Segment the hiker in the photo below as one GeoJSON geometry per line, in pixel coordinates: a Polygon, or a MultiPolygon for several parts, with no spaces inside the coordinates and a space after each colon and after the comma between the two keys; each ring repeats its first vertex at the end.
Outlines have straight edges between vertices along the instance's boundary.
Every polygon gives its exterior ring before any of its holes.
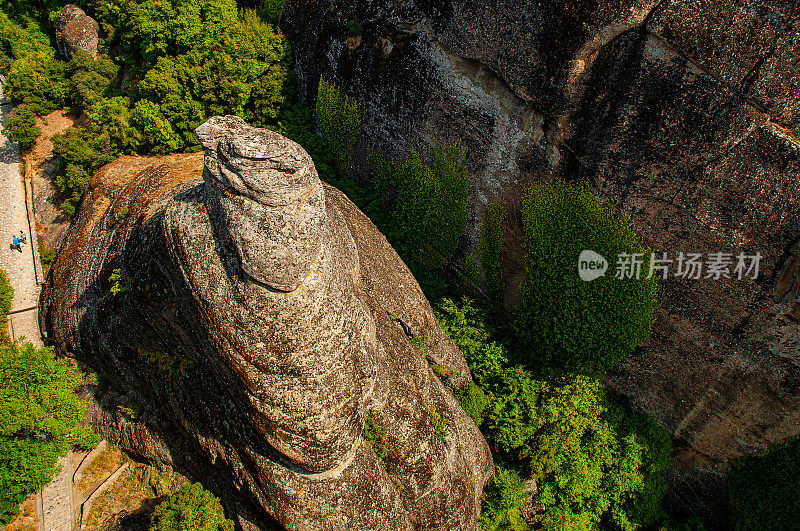
{"type": "Polygon", "coordinates": [[[22,244],[26,244],[27,243],[26,240],[27,240],[26,235],[22,232],[24,231],[20,230],[20,234],[19,239],[22,244]]]}
{"type": "Polygon", "coordinates": [[[21,253],[22,252],[21,247],[21,239],[16,236],[12,238],[12,242],[11,249],[15,249],[17,250],[21,253]]]}

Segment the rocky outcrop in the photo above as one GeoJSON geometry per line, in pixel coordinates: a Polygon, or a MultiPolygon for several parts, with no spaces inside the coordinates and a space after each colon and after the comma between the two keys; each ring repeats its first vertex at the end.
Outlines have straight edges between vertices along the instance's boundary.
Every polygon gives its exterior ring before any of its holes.
{"type": "Polygon", "coordinates": [[[152,462],[168,465],[203,482],[223,499],[229,514],[245,529],[469,529],[475,526],[482,489],[494,469],[488,447],[447,386],[462,387],[471,379],[461,352],[444,336],[416,282],[382,235],[343,194],[320,182],[311,159],[299,146],[271,131],[252,128],[235,116],[212,118],[196,131],[206,154],[177,155],[156,159],[125,157],[105,167],[94,177],[42,293],[42,325],[60,352],[73,356],[99,372],[101,384],[94,421],[107,438],[152,462]],[[449,382],[440,382],[413,341],[426,341],[433,359],[455,374],[449,382]],[[434,427],[436,415],[446,418],[446,434],[434,427]],[[364,423],[377,426],[365,440],[364,423]]]}
{"type": "Polygon", "coordinates": [[[79,7],[73,4],[67,4],[62,8],[56,29],[56,41],[59,50],[69,61],[75,51],[79,50],[87,53],[93,57],[97,57],[98,53],[99,31],[99,25],[94,19],[90,17],[79,7]]]}
{"type": "MultiPolygon", "coordinates": [[[[800,146],[792,131],[800,125],[800,94],[796,90],[800,52],[797,7],[793,2],[750,0],[736,3],[628,0],[601,3],[576,0],[479,3],[469,0],[420,1],[386,5],[323,1],[311,4],[288,0],[281,23],[292,44],[302,93],[312,104],[320,76],[339,84],[364,107],[364,142],[398,153],[432,146],[435,138],[461,139],[469,150],[470,212],[465,240],[476,243],[483,211],[492,199],[548,175],[590,180],[599,196],[618,203],[620,213],[629,213],[649,246],[668,252],[760,252],[763,256],[759,281],[669,280],[661,285],[661,304],[653,338],[610,377],[612,387],[673,432],[678,446],[668,502],[673,509],[693,512],[720,526],[725,514],[724,472],[733,459],[800,431],[800,339],[797,250],[800,216],[800,146]],[[363,27],[359,46],[347,46],[347,24],[357,16],[363,27]],[[752,145],[758,147],[767,171],[763,171],[752,145]],[[728,87],[729,79],[742,111],[728,87]]],[[[524,262],[517,260],[506,276],[511,282],[524,276],[524,262]]]]}

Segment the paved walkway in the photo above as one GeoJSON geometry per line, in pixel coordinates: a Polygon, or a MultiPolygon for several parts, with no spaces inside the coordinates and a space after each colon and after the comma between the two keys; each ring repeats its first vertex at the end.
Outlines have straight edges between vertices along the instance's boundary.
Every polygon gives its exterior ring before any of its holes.
{"type": "MultiPolygon", "coordinates": [[[[5,271],[14,290],[14,295],[9,316],[9,335],[13,340],[24,338],[37,346],[42,346],[41,334],[38,325],[37,307],[40,288],[37,282],[36,262],[39,256],[34,248],[37,244],[35,228],[29,221],[26,203],[26,190],[20,171],[18,144],[9,141],[0,130],[0,267],[5,271]],[[27,236],[27,243],[22,246],[22,252],[10,249],[12,237],[21,231],[27,236]]],[[[71,531],[73,527],[72,502],[72,452],[58,461],[63,471],[38,495],[40,524],[46,531],[71,531]]],[[[6,101],[0,84],[0,124],[5,124],[13,109],[6,101]]]]}
{"type": "MultiPolygon", "coordinates": [[[[9,317],[9,334],[14,339],[25,338],[37,346],[41,346],[41,337],[38,326],[37,308],[39,291],[36,276],[34,247],[36,243],[35,227],[31,233],[26,204],[25,186],[20,172],[18,144],[10,142],[0,131],[0,267],[5,271],[14,290],[14,296],[9,317]],[[22,252],[10,249],[12,237],[21,231],[27,236],[27,243],[21,246],[22,252]]],[[[5,124],[12,110],[11,105],[6,103],[0,86],[0,123],[5,124]]]]}

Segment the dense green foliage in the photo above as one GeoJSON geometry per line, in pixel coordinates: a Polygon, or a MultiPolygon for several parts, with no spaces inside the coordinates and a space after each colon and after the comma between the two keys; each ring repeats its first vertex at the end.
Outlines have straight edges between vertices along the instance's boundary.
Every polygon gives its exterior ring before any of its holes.
{"type": "Polygon", "coordinates": [[[50,481],[56,471],[56,460],[73,445],[89,448],[97,444],[100,438],[87,427],[80,425],[88,406],[76,397],[75,389],[85,383],[82,376],[64,360],[55,358],[51,348],[37,349],[29,343],[5,343],[0,346],[0,521],[6,523],[16,515],[20,503],[28,493],[37,490],[50,481]]]}
{"type": "MultiPolygon", "coordinates": [[[[56,183],[65,198],[62,210],[73,214],[91,175],[102,165],[124,154],[162,154],[200,149],[193,130],[212,115],[237,113],[254,126],[269,127],[298,140],[312,152],[318,151],[319,139],[314,139],[309,115],[293,100],[295,92],[289,44],[277,28],[252,10],[238,11],[234,0],[103,0],[84,6],[97,20],[108,39],[100,48],[110,53],[95,59],[79,51],[68,63],[60,59],[47,36],[53,32],[52,22],[58,15],[55,3],[27,0],[24,7],[0,3],[0,69],[8,72],[7,92],[13,103],[23,103],[30,112],[39,115],[67,107],[77,114],[85,113],[89,123],[79,131],[72,130],[54,140],[54,151],[64,163],[56,183]],[[30,14],[49,13],[39,18],[30,14]]],[[[271,1],[261,12],[272,20],[283,6],[271,1]]],[[[26,141],[34,130],[22,128],[19,137],[26,141]]]]}
{"type": "Polygon", "coordinates": [[[9,311],[10,311],[14,292],[6,274],[3,270],[0,270],[0,325],[2,325],[2,330],[0,330],[0,342],[3,342],[8,339],[7,328],[6,324],[9,311]]]}
{"type": "Polygon", "coordinates": [[[403,161],[395,161],[385,156],[375,155],[370,158],[378,184],[386,194],[393,197],[387,226],[382,228],[389,239],[418,278],[425,271],[444,265],[449,261],[457,247],[466,222],[467,202],[466,158],[460,144],[456,143],[445,146],[437,141],[430,164],[425,163],[419,153],[411,151],[403,161]]]}
{"type": "Polygon", "coordinates": [[[656,278],[647,278],[650,252],[643,248],[628,218],[616,217],[611,206],[603,204],[593,196],[586,184],[575,185],[557,181],[549,185],[533,187],[525,194],[522,213],[526,236],[527,275],[515,329],[516,347],[520,361],[533,368],[551,367],[601,372],[614,365],[650,336],[656,302],[656,278]],[[609,260],[609,270],[605,276],[590,282],[582,281],[578,275],[578,256],[586,249],[597,252],[609,260]],[[639,279],[615,279],[615,265],[619,253],[643,253],[642,273],[639,279]]]}
{"type": "Polygon", "coordinates": [[[151,516],[150,531],[211,531],[230,530],[234,528],[232,521],[225,519],[222,507],[218,498],[206,490],[198,483],[188,483],[157,505],[151,516]]]}
{"type": "Polygon", "coordinates": [[[442,327],[462,350],[477,383],[456,394],[465,410],[476,422],[492,448],[501,471],[488,491],[481,519],[481,529],[528,529],[527,525],[519,518],[520,510],[529,497],[520,493],[520,478],[535,478],[545,511],[533,516],[533,521],[547,529],[595,529],[602,522],[615,528],[632,529],[657,522],[663,515],[658,505],[665,488],[659,472],[669,464],[670,443],[668,434],[651,420],[640,415],[627,415],[607,398],[601,380],[578,374],[565,375],[553,380],[540,380],[522,367],[509,365],[505,347],[491,340],[491,332],[485,324],[482,314],[467,301],[458,305],[447,299],[439,306],[438,313],[442,327]]]}
{"type": "Polygon", "coordinates": [[[29,149],[41,133],[40,129],[36,124],[36,118],[32,111],[24,104],[16,108],[12,116],[8,121],[3,130],[3,134],[13,141],[18,142],[20,149],[24,151],[29,149]]]}
{"type": "Polygon", "coordinates": [[[498,308],[502,303],[502,297],[504,289],[502,277],[502,271],[503,227],[505,223],[506,214],[504,206],[498,201],[494,201],[488,206],[482,223],[477,252],[481,267],[483,271],[491,303],[498,308]]]}
{"type": "Polygon", "coordinates": [[[361,124],[361,114],[357,102],[351,99],[335,85],[321,78],[319,83],[316,106],[317,120],[325,142],[336,157],[337,169],[343,174],[349,175],[353,161],[353,152],[361,124]]]}
{"type": "Polygon", "coordinates": [[[89,407],[76,396],[75,389],[85,384],[83,377],[64,360],[55,358],[51,348],[36,349],[30,343],[10,342],[5,325],[13,297],[13,290],[5,273],[0,270],[0,323],[4,325],[0,334],[0,525],[8,523],[16,516],[20,504],[28,493],[38,490],[50,481],[56,471],[56,461],[73,445],[89,448],[99,443],[99,437],[87,427],[80,425],[89,407]]]}
{"type": "Polygon", "coordinates": [[[786,440],[772,447],[763,456],[748,456],[738,461],[729,472],[728,481],[733,524],[737,530],[777,530],[794,529],[800,521],[800,477],[797,472],[800,468],[800,437],[794,437],[786,440]]]}

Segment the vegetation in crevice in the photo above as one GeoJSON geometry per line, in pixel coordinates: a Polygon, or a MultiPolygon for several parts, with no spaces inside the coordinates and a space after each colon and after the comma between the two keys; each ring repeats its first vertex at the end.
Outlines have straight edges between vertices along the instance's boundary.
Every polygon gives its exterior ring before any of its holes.
{"type": "Polygon", "coordinates": [[[549,184],[530,187],[523,197],[522,213],[526,239],[527,276],[522,289],[521,303],[515,319],[513,334],[515,360],[535,370],[561,369],[602,374],[650,337],[657,301],[655,276],[648,278],[651,252],[642,245],[628,217],[615,215],[611,206],[603,203],[593,196],[587,183],[572,184],[562,181],[554,181],[549,184]],[[583,250],[591,250],[608,259],[609,269],[605,275],[592,281],[583,281],[578,274],[578,259],[583,250]],[[626,266],[617,257],[635,255],[640,262],[637,276],[633,278],[617,278],[617,270],[626,266]]]}
{"type": "Polygon", "coordinates": [[[367,414],[362,432],[362,437],[371,445],[377,456],[385,466],[389,451],[389,447],[386,440],[386,429],[378,424],[374,412],[370,410],[367,414]]]}
{"type": "Polygon", "coordinates": [[[489,204],[484,215],[477,248],[477,253],[488,291],[490,303],[499,309],[502,304],[502,298],[504,290],[501,265],[503,246],[503,229],[506,219],[505,207],[498,198],[489,204]]]}

